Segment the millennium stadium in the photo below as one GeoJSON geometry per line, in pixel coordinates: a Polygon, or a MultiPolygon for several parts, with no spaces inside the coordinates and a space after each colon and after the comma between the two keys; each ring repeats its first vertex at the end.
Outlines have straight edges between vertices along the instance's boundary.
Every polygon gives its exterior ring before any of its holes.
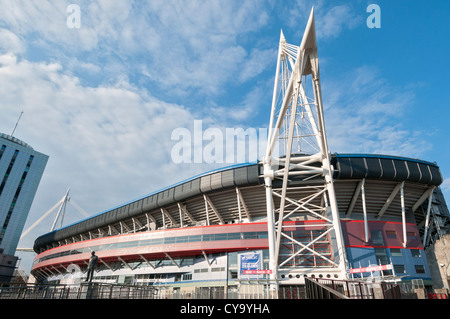
{"type": "Polygon", "coordinates": [[[205,293],[212,298],[255,295],[277,297],[281,294],[300,297],[302,289],[313,280],[333,280],[337,282],[378,282],[383,283],[420,282],[427,287],[432,287],[432,274],[425,250],[438,236],[437,224],[441,223],[441,230],[449,226],[450,216],[439,185],[444,181],[437,163],[392,155],[332,153],[329,149],[325,127],[314,19],[312,10],[300,46],[288,44],[282,33],[280,38],[268,137],[264,158],[255,162],[232,165],[196,176],[60,229],[44,234],[36,239],[33,248],[37,254],[31,272],[37,282],[61,284],[85,282],[91,256],[95,254],[98,259],[92,279],[94,283],[120,284],[152,287],[160,293],[187,295],[205,293]]]}

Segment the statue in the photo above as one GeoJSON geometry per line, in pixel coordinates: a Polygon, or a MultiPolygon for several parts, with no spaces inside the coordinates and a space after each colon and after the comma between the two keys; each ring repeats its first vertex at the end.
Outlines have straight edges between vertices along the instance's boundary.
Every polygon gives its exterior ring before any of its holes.
{"type": "Polygon", "coordinates": [[[92,251],[91,256],[89,260],[87,275],[86,281],[89,282],[91,282],[93,278],[93,274],[98,261],[98,256],[95,255],[95,251],[92,251]]]}

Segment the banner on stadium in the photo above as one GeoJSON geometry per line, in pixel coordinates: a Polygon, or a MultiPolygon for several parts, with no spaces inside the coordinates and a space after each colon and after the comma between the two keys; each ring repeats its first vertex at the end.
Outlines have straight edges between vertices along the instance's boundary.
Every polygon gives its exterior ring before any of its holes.
{"type": "Polygon", "coordinates": [[[349,269],[349,272],[352,274],[356,273],[371,272],[387,270],[389,270],[393,269],[392,263],[387,265],[381,265],[365,267],[359,268],[349,269]]]}
{"type": "Polygon", "coordinates": [[[263,270],[263,255],[261,250],[255,251],[238,254],[238,261],[239,273],[238,271],[239,278],[246,279],[256,279],[263,278],[266,273],[266,270],[263,270]]]}
{"type": "Polygon", "coordinates": [[[248,275],[251,274],[270,274],[273,272],[270,270],[244,270],[243,273],[244,274],[248,275]]]}

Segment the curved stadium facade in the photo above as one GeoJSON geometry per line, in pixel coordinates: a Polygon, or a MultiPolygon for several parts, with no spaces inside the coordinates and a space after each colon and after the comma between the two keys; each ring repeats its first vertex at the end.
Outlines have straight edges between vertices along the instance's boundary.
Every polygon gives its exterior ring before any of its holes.
{"type": "MultiPolygon", "coordinates": [[[[214,287],[218,289],[233,289],[248,279],[240,270],[239,255],[258,251],[262,257],[261,270],[268,269],[268,243],[265,189],[261,163],[249,163],[226,168],[201,175],[66,227],[43,235],[36,239],[34,249],[37,254],[31,272],[39,281],[64,282],[69,266],[76,265],[85,273],[91,252],[95,251],[100,260],[93,281],[162,286],[182,291],[214,287]]],[[[331,161],[334,168],[335,188],[348,265],[348,269],[380,264],[392,264],[394,268],[375,275],[401,277],[405,280],[418,279],[430,280],[430,273],[424,252],[423,237],[429,195],[431,191],[438,193],[442,178],[437,164],[414,159],[376,155],[334,154],[331,161]],[[365,210],[360,192],[362,180],[364,180],[365,210]],[[402,219],[402,200],[406,213],[406,220],[402,219]],[[401,185],[403,197],[398,194],[401,185]],[[406,242],[402,241],[405,230],[406,242]],[[364,223],[364,209],[367,217],[364,223]]],[[[292,240],[282,240],[280,258],[291,255],[299,243],[314,242],[315,248],[324,254],[319,256],[307,250],[288,261],[288,271],[279,274],[280,285],[303,285],[305,276],[336,278],[336,274],[324,272],[333,256],[333,243],[328,235],[314,241],[323,234],[323,220],[314,216],[297,216],[292,206],[293,213],[285,224],[292,229],[292,240]]],[[[292,181],[291,187],[299,188],[290,198],[302,197],[316,186],[312,179],[308,184],[292,181]]],[[[318,197],[310,204],[319,206],[322,199],[318,197]]],[[[435,203],[437,209],[443,208],[435,203]]]]}

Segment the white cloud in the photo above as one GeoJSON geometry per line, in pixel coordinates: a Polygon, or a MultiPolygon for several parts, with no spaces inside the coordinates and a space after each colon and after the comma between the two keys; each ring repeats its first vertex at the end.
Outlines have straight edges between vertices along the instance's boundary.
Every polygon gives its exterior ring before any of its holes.
{"type": "Polygon", "coordinates": [[[345,29],[352,29],[356,27],[362,20],[362,19],[355,14],[348,5],[336,5],[325,12],[319,12],[317,20],[318,21],[317,28],[318,32],[318,37],[336,37],[345,29]]]}
{"type": "Polygon", "coordinates": [[[314,9],[315,21],[317,36],[320,38],[331,38],[336,37],[345,30],[354,28],[364,21],[361,16],[357,15],[349,4],[337,4],[333,1],[331,5],[329,3],[322,0],[297,0],[295,5],[292,5],[288,13],[289,20],[289,24],[294,27],[298,27],[300,22],[301,29],[302,31],[310,14],[312,6],[314,9]]]}
{"type": "Polygon", "coordinates": [[[450,192],[450,178],[445,178],[443,182],[440,187],[441,187],[444,192],[450,192]]]}
{"type": "MultiPolygon", "coordinates": [[[[210,169],[212,167],[203,164],[177,165],[171,161],[171,132],[178,127],[191,128],[196,116],[184,105],[168,103],[151,96],[156,83],[170,94],[184,95],[190,88],[207,95],[222,93],[224,85],[236,79],[247,80],[259,74],[258,68],[244,68],[249,52],[238,41],[239,36],[258,30],[267,23],[268,17],[263,4],[258,1],[191,1],[181,2],[153,1],[144,3],[139,1],[78,1],[81,11],[81,28],[70,29],[66,26],[68,1],[18,1],[0,0],[1,41],[0,54],[0,94],[2,101],[0,105],[0,131],[9,133],[21,110],[25,112],[14,135],[50,157],[28,220],[28,225],[37,219],[64,195],[67,188],[71,187],[71,197],[91,215],[210,169]],[[135,85],[136,71],[144,72],[150,83],[135,85]]],[[[30,248],[35,237],[50,230],[44,224],[20,244],[30,248]]],[[[218,127],[226,126],[224,119],[205,118],[209,126],[218,127]]],[[[250,55],[256,61],[269,52],[255,49],[250,55]]],[[[242,103],[250,108],[255,104],[251,98],[242,103]]],[[[66,223],[74,222],[83,216],[68,217],[66,223]]]]}
{"type": "MultiPolygon", "coordinates": [[[[0,87],[1,105],[0,131],[8,133],[23,108],[24,114],[14,136],[27,142],[37,150],[50,156],[40,188],[38,205],[33,208],[28,220],[33,221],[60,199],[68,187],[77,203],[92,215],[112,207],[196,174],[205,169],[199,165],[190,167],[191,171],[182,169],[171,161],[170,150],[174,142],[170,140],[172,130],[180,126],[188,127],[194,120],[193,115],[182,106],[157,100],[144,90],[140,90],[125,82],[112,86],[86,87],[81,85],[77,78],[65,73],[64,67],[56,63],[34,63],[24,60],[18,60],[12,55],[2,55],[0,59],[0,82],[5,84],[0,87]]],[[[49,230],[44,228],[41,233],[49,230]]]]}
{"type": "MultiPolygon", "coordinates": [[[[67,45],[76,46],[75,41],[74,34],[71,29],[67,28],[66,21],[69,14],[65,11],[70,2],[68,1],[56,1],[40,0],[36,1],[12,0],[2,0],[0,4],[2,9],[0,12],[0,19],[13,32],[17,34],[24,35],[32,33],[39,34],[41,38],[54,43],[58,43],[62,45],[67,45]]],[[[35,41],[40,41],[36,39],[35,41]]]]}
{"type": "Polygon", "coordinates": [[[2,28],[0,28],[0,52],[7,53],[22,54],[25,50],[25,46],[23,42],[17,35],[10,31],[2,28]]]}
{"type": "MultiPolygon", "coordinates": [[[[32,2],[3,0],[2,8],[8,7],[0,13],[0,18],[16,36],[27,36],[32,40],[28,44],[43,49],[47,55],[59,59],[63,56],[77,57],[82,55],[84,63],[102,67],[102,71],[110,78],[117,78],[124,74],[133,73],[137,70],[144,70],[146,76],[163,87],[181,93],[191,88],[198,89],[200,93],[209,94],[223,93],[220,88],[229,81],[239,76],[239,72],[244,69],[241,79],[247,79],[258,73],[257,69],[242,68],[247,64],[247,50],[238,43],[238,36],[257,30],[267,23],[268,19],[264,2],[254,0],[248,1],[153,1],[143,3],[139,1],[78,1],[81,12],[81,27],[73,29],[67,27],[66,20],[70,13],[65,12],[70,1],[59,1],[55,4],[49,1],[41,0],[32,2]]],[[[256,51],[250,56],[261,59],[259,55],[268,53],[256,51]]]]}
{"type": "Polygon", "coordinates": [[[398,87],[389,83],[379,75],[376,68],[364,66],[348,72],[340,77],[336,77],[333,81],[325,80],[322,86],[322,90],[327,93],[324,97],[324,103],[326,123],[331,151],[336,152],[368,153],[385,154],[413,157],[419,157],[428,151],[431,146],[426,140],[424,133],[405,126],[404,122],[407,115],[407,107],[414,102],[415,95],[411,88],[398,87]]]}
{"type": "Polygon", "coordinates": [[[247,58],[240,73],[240,81],[244,82],[250,79],[254,78],[266,70],[270,66],[274,65],[274,61],[276,61],[277,54],[276,49],[259,49],[257,48],[252,50],[250,54],[247,58]]]}
{"type": "Polygon", "coordinates": [[[247,92],[240,102],[234,105],[222,105],[212,104],[208,111],[205,112],[208,117],[220,119],[222,120],[224,125],[228,124],[232,126],[239,125],[247,126],[249,122],[252,123],[252,119],[257,117],[261,114],[270,113],[267,111],[270,107],[270,99],[272,96],[270,91],[273,85],[273,81],[269,81],[269,83],[259,83],[259,85],[247,92]]]}
{"type": "MultiPolygon", "coordinates": [[[[238,43],[237,36],[257,30],[267,22],[267,16],[263,3],[256,1],[226,1],[198,1],[180,2],[152,1],[146,11],[150,20],[156,45],[153,41],[153,37],[149,38],[148,44],[149,60],[151,60],[147,69],[147,73],[152,80],[172,89],[174,85],[183,90],[191,88],[199,88],[201,93],[210,94],[222,93],[223,85],[237,77],[241,70],[247,63],[247,50],[238,43]]],[[[244,77],[249,78],[248,74],[244,77]]]]}

